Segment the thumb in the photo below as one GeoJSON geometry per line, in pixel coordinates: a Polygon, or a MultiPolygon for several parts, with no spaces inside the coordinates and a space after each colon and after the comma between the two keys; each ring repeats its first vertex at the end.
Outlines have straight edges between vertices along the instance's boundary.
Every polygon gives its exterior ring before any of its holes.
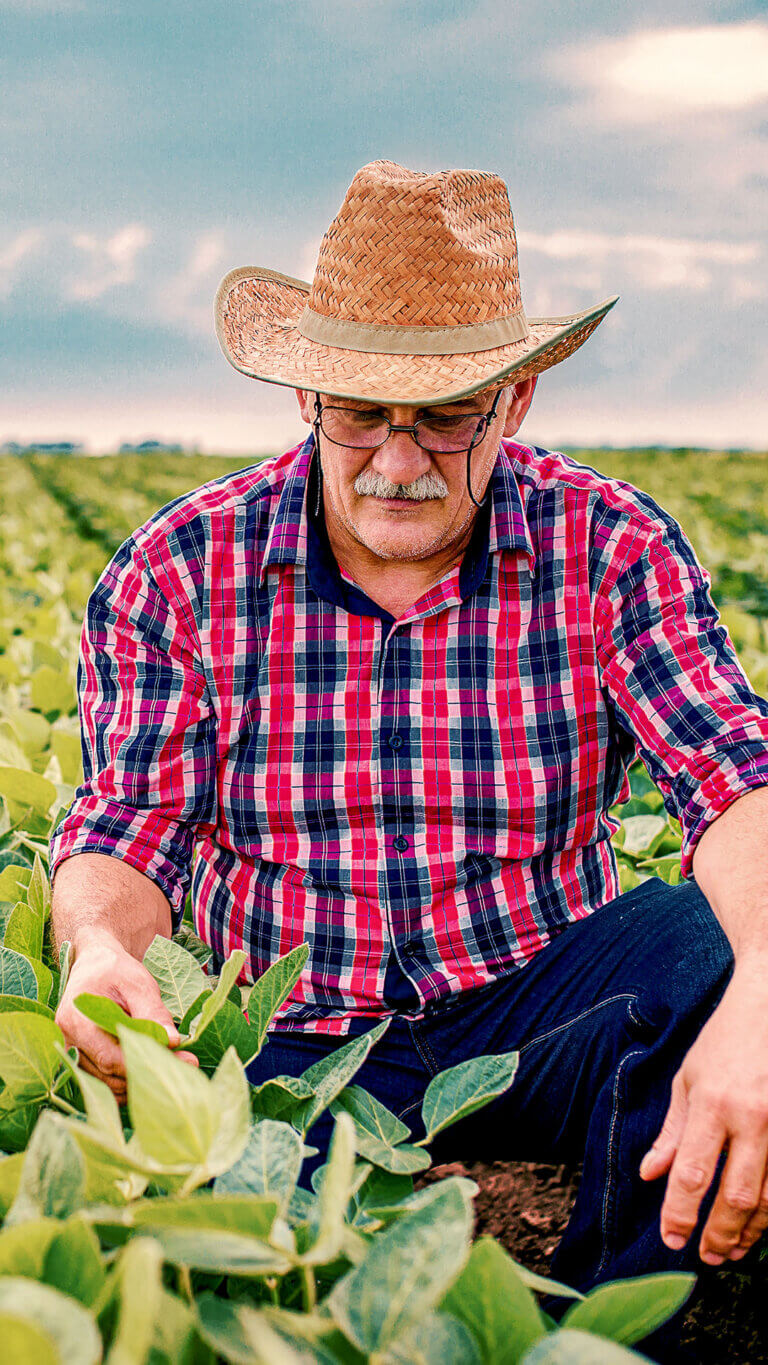
{"type": "Polygon", "coordinates": [[[639,1174],[643,1180],[654,1180],[667,1173],[672,1165],[684,1129],[688,1105],[687,1095],[682,1085],[678,1085],[677,1080],[673,1083],[670,1102],[662,1127],[656,1139],[640,1163],[639,1174]]]}
{"type": "Polygon", "coordinates": [[[181,1036],[173,1019],[162,999],[159,987],[153,976],[142,965],[137,963],[138,970],[120,984],[124,1007],[135,1018],[151,1019],[165,1029],[168,1036],[169,1046],[174,1047],[179,1044],[181,1036]]]}

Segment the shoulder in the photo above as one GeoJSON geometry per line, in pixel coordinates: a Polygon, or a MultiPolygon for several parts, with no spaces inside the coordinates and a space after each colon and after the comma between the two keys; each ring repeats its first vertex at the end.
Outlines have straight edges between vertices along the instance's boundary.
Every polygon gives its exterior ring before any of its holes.
{"type": "Polygon", "coordinates": [[[238,518],[247,518],[250,534],[262,527],[266,530],[277,508],[287,480],[295,470],[304,447],[303,443],[276,457],[271,457],[208,482],[173,500],[161,508],[136,530],[130,540],[135,549],[151,558],[158,547],[171,541],[176,543],[225,534],[238,518]]]}
{"type": "Polygon", "coordinates": [[[503,446],[513,468],[525,501],[534,504],[552,494],[570,491],[574,496],[573,501],[590,501],[598,515],[603,512],[633,521],[638,527],[657,528],[677,523],[648,493],[625,481],[608,476],[562,452],[505,441],[503,446]]]}

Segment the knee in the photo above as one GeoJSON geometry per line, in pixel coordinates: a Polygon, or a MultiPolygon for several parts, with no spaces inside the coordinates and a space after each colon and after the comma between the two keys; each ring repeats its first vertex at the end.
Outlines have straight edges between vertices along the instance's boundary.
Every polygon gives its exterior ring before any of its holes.
{"type": "Polygon", "coordinates": [[[672,1017],[707,1016],[719,1001],[733,971],[733,954],[729,941],[706,899],[694,881],[690,880],[676,887],[665,887],[665,893],[656,897],[654,922],[647,927],[655,934],[659,949],[656,970],[645,986],[641,1008],[656,1016],[656,1022],[672,1017]]]}

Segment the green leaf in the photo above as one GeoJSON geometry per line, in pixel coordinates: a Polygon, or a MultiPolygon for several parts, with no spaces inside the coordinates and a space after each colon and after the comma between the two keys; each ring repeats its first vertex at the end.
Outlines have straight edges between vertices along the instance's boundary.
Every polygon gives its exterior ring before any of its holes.
{"type": "Polygon", "coordinates": [[[562,1327],[583,1330],[629,1345],[645,1337],[670,1318],[687,1301],[695,1282],[695,1276],[682,1273],[662,1273],[621,1280],[599,1286],[567,1311],[562,1321],[562,1327]]]}
{"type": "Polygon", "coordinates": [[[480,1347],[481,1358],[485,1365],[518,1365],[527,1349],[546,1333],[546,1328],[533,1295],[524,1283],[510,1257],[492,1238],[482,1237],[473,1247],[467,1264],[444,1298],[441,1307],[464,1323],[473,1333],[480,1347]]]}
{"type": "Polygon", "coordinates": [[[286,1209],[297,1183],[303,1159],[303,1145],[300,1137],[292,1127],[287,1124],[267,1119],[256,1123],[251,1127],[247,1144],[239,1160],[226,1172],[216,1179],[214,1187],[217,1193],[250,1192],[275,1199],[282,1213],[286,1209]]]}
{"type": "Polygon", "coordinates": [[[33,1325],[30,1321],[15,1315],[10,1311],[0,1313],[0,1338],[3,1344],[3,1355],[4,1365],[66,1365],[51,1336],[33,1325]]]}
{"type": "Polygon", "coordinates": [[[429,1314],[408,1328],[377,1357],[382,1365],[448,1365],[480,1365],[484,1359],[479,1352],[474,1338],[462,1322],[441,1312],[429,1314]]]}
{"type": "Polygon", "coordinates": [[[133,1239],[122,1252],[117,1269],[117,1289],[119,1301],[117,1325],[108,1356],[106,1365],[146,1365],[155,1335],[156,1324],[163,1301],[162,1272],[162,1254],[160,1248],[153,1239],[139,1237],[133,1239]]]}
{"type": "Polygon", "coordinates": [[[647,1358],[606,1339],[578,1330],[558,1330],[548,1334],[533,1346],[522,1359],[521,1365],[630,1365],[630,1362],[646,1361],[647,1358]]]}
{"type": "Polygon", "coordinates": [[[335,1285],[326,1302],[336,1323],[361,1351],[369,1353],[380,1350],[436,1305],[467,1259],[472,1225],[471,1208],[459,1189],[454,1186],[441,1192],[428,1206],[400,1218],[374,1240],[364,1261],[335,1285]]]}
{"type": "Polygon", "coordinates": [[[38,1000],[38,990],[37,979],[31,963],[19,953],[8,948],[0,947],[0,993],[10,995],[21,996],[34,1000],[38,1000]]]}
{"type": "Polygon", "coordinates": [[[54,1020],[54,1011],[47,1005],[41,1003],[37,1000],[18,995],[0,995],[0,1013],[26,1012],[36,1014],[49,1019],[54,1020]]]}
{"type": "Polygon", "coordinates": [[[235,950],[223,965],[221,973],[212,994],[204,1003],[193,1034],[190,1041],[196,1042],[218,1013],[223,1007],[228,998],[230,992],[235,984],[246,959],[246,953],[241,950],[235,950]]]}
{"type": "Polygon", "coordinates": [[[56,786],[39,774],[22,769],[6,766],[0,766],[0,796],[10,799],[25,807],[30,807],[36,812],[42,815],[47,814],[57,797],[56,786]]]}
{"type": "Polygon", "coordinates": [[[74,786],[80,785],[82,778],[82,756],[81,745],[79,737],[54,728],[51,734],[51,747],[59,762],[62,776],[64,782],[74,786]]]}
{"type": "Polygon", "coordinates": [[[45,1217],[64,1219],[82,1206],[85,1183],[85,1172],[83,1159],[75,1141],[66,1130],[57,1125],[52,1116],[44,1113],[40,1117],[25,1155],[19,1184],[14,1202],[7,1215],[5,1227],[45,1217]]]}
{"type": "Polygon", "coordinates": [[[622,823],[624,834],[621,846],[624,853],[636,857],[644,854],[650,857],[668,828],[666,816],[650,815],[636,815],[627,817],[622,823]]]}
{"type": "Polygon", "coordinates": [[[87,1307],[92,1307],[104,1288],[106,1276],[98,1239],[93,1229],[79,1215],[69,1219],[54,1236],[46,1253],[41,1277],[45,1283],[78,1300],[87,1307]]]}
{"type": "Polygon", "coordinates": [[[305,1070],[301,1079],[313,1089],[313,1096],[301,1118],[304,1133],[308,1130],[346,1086],[362,1065],[371,1049],[383,1036],[390,1022],[387,1018],[365,1034],[340,1047],[305,1070]]]}
{"type": "Polygon", "coordinates": [[[198,1000],[203,992],[210,988],[210,981],[195,958],[178,943],[159,935],[154,938],[144,956],[143,964],[156,980],[163,1002],[176,1023],[180,1024],[190,1006],[198,1000]]]}
{"type": "Polygon", "coordinates": [[[312,1339],[299,1315],[283,1313],[279,1315],[253,1309],[244,1304],[237,1304],[205,1294],[197,1303],[201,1334],[217,1355],[236,1365],[338,1365],[339,1357],[325,1348],[320,1340],[312,1339]],[[286,1320],[293,1320],[293,1332],[286,1325],[286,1320]]]}
{"type": "Polygon", "coordinates": [[[59,950],[59,980],[56,994],[55,1007],[57,1010],[64,994],[69,978],[73,957],[71,943],[68,941],[63,941],[59,950]]]}
{"type": "Polygon", "coordinates": [[[230,1231],[177,1227],[152,1227],[152,1236],[162,1247],[164,1259],[173,1264],[185,1265],[191,1269],[212,1273],[246,1277],[285,1274],[291,1270],[292,1262],[281,1252],[255,1236],[230,1231]]]}
{"type": "Polygon", "coordinates": [[[98,1365],[102,1354],[101,1338],[91,1314],[78,1302],[47,1285],[39,1284],[25,1278],[7,1276],[0,1278],[0,1313],[7,1313],[31,1323],[52,1339],[63,1361],[68,1365],[98,1365]]]}
{"type": "Polygon", "coordinates": [[[30,680],[31,700],[33,708],[45,713],[56,711],[66,715],[75,709],[77,702],[75,690],[68,669],[64,671],[56,670],[47,665],[43,665],[32,673],[30,680]]]}
{"type": "Polygon", "coordinates": [[[20,1180],[24,1157],[24,1152],[18,1152],[12,1155],[0,1157],[0,1220],[4,1217],[14,1201],[20,1180]]]}
{"type": "Polygon", "coordinates": [[[42,961],[31,959],[30,963],[36,978],[38,998],[41,1003],[49,1004],[51,998],[55,993],[54,987],[55,985],[52,973],[42,961]]]}
{"type": "Polygon", "coordinates": [[[47,1252],[61,1225],[53,1220],[47,1219],[3,1229],[0,1233],[0,1276],[15,1275],[41,1280],[47,1252]]]}
{"type": "Polygon", "coordinates": [[[189,1033],[205,1002],[213,993],[211,988],[207,987],[193,1002],[188,1008],[186,1012],[178,1023],[178,1027],[181,1034],[185,1035],[189,1033]]]}
{"type": "Polygon", "coordinates": [[[170,1292],[163,1290],[159,1314],[155,1323],[155,1330],[150,1365],[214,1365],[206,1347],[202,1347],[197,1331],[197,1320],[191,1308],[170,1292]]]}
{"type": "Polygon", "coordinates": [[[251,1107],[254,1118],[270,1118],[291,1123],[296,1127],[301,1127],[301,1118],[306,1111],[313,1094],[311,1087],[302,1077],[277,1076],[252,1089],[251,1094],[251,1107]]]}
{"type": "Polygon", "coordinates": [[[133,1017],[127,1014],[115,1000],[109,997],[87,993],[82,993],[75,998],[74,1003],[77,1009],[91,1021],[106,1032],[116,1037],[121,1026],[153,1039],[162,1046],[168,1047],[168,1035],[165,1029],[154,1020],[133,1017]]]}
{"type": "Polygon", "coordinates": [[[262,974],[252,987],[248,999],[248,1019],[258,1038],[257,1053],[261,1049],[272,1018],[296,985],[309,956],[309,946],[304,943],[276,961],[262,974]]]}
{"type": "Polygon", "coordinates": [[[553,1296],[581,1300],[584,1296],[581,1292],[551,1278],[534,1273],[513,1260],[513,1265],[528,1288],[536,1292],[553,1296]]]}
{"type": "Polygon", "coordinates": [[[206,1179],[211,1179],[233,1164],[242,1153],[248,1138],[248,1087],[242,1067],[234,1052],[227,1053],[214,1077],[209,1080],[199,1070],[153,1040],[119,1026],[119,1037],[126,1064],[129,1110],[133,1127],[143,1152],[163,1166],[195,1166],[206,1179]]]}
{"type": "Polygon", "coordinates": [[[202,1031],[195,1029],[195,1041],[183,1043],[184,1049],[197,1057],[203,1070],[210,1071],[215,1068],[229,1047],[233,1047],[242,1063],[246,1066],[258,1052],[258,1043],[255,1035],[239,1008],[229,1000],[225,999],[211,1021],[202,1031]]]}
{"type": "Polygon", "coordinates": [[[427,1153],[413,1145],[403,1143],[403,1138],[410,1137],[410,1129],[373,1096],[360,1087],[351,1086],[344,1089],[329,1106],[332,1114],[349,1113],[355,1125],[357,1151],[367,1161],[395,1174],[413,1174],[428,1168],[431,1163],[427,1153]]]}
{"type": "Polygon", "coordinates": [[[58,1053],[80,1090],[89,1124],[96,1131],[114,1139],[120,1144],[123,1140],[123,1129],[117,1102],[112,1092],[106,1083],[91,1075],[78,1066],[62,1042],[57,1048],[58,1053]]]}
{"type": "Polygon", "coordinates": [[[55,1022],[45,1017],[23,1011],[0,1014],[0,1077],[19,1102],[45,1099],[61,1063],[56,1045],[63,1042],[63,1036],[55,1022]]]}
{"type": "Polygon", "coordinates": [[[28,903],[39,917],[44,925],[50,913],[51,905],[51,890],[43,862],[39,854],[35,854],[32,876],[29,881],[27,892],[27,899],[28,903]]]}
{"type": "Polygon", "coordinates": [[[4,946],[29,958],[40,960],[42,956],[44,924],[42,919],[26,902],[17,902],[7,921],[3,940],[4,946]]]}
{"type": "Polygon", "coordinates": [[[390,1217],[413,1192],[413,1180],[407,1175],[386,1172],[380,1168],[374,1168],[369,1173],[357,1191],[355,1202],[360,1209],[374,1218],[390,1217]]]}
{"type": "Polygon", "coordinates": [[[351,1195],[355,1158],[355,1133],[353,1121],[349,1115],[342,1112],[336,1118],[323,1180],[319,1195],[318,1220],[318,1233],[314,1244],[301,1258],[304,1265],[320,1265],[330,1263],[339,1255],[344,1241],[345,1227],[345,1212],[351,1195]]]}
{"type": "Polygon", "coordinates": [[[518,1053],[507,1053],[473,1058],[446,1070],[433,1078],[426,1090],[422,1107],[422,1116],[426,1132],[424,1143],[430,1142],[440,1131],[482,1107],[492,1099],[505,1092],[512,1084],[518,1065],[518,1053]]]}
{"type": "Polygon", "coordinates": [[[29,867],[16,863],[9,863],[0,870],[0,900],[16,903],[20,898],[25,900],[31,872],[29,867]]]}
{"type": "Polygon", "coordinates": [[[254,1194],[228,1194],[217,1191],[199,1190],[190,1195],[146,1199],[132,1204],[126,1209],[115,1213],[111,1225],[107,1218],[99,1219],[99,1227],[111,1226],[137,1228],[149,1233],[166,1228],[180,1228],[187,1231],[198,1229],[241,1233],[262,1238],[268,1238],[278,1211],[276,1199],[254,1194]]]}

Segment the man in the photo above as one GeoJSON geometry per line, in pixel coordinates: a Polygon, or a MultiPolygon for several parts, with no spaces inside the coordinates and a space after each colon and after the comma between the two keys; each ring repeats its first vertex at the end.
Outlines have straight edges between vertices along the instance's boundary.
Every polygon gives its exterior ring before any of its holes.
{"type": "Polygon", "coordinates": [[[193,849],[195,923],[219,962],[237,945],[248,949],[248,980],[296,943],[309,942],[309,964],[254,1070],[256,1077],[297,1071],[385,1015],[392,1023],[359,1078],[410,1123],[432,1074],[468,1056],[519,1048],[521,1065],[510,1095],[456,1129],[446,1153],[585,1161],[580,1195],[553,1269],[581,1287],[633,1272],[741,1258],[768,1224],[768,705],[752,692],[712,608],[705,577],[678,526],[645,495],[558,455],[516,443],[539,374],[580,348],[616,300],[567,318],[526,320],[520,296],[514,230],[505,187],[496,176],[467,170],[425,175],[379,161],[360,170],[323,241],[312,286],[255,267],[230,272],[219,290],[216,325],[226,357],[246,375],[294,387],[311,436],[287,455],[214,482],[162,510],[114,556],[88,604],[79,692],[87,758],[85,783],[53,838],[55,930],[73,941],[76,961],[58,1018],[86,1067],[124,1094],[120,1049],[73,1008],[80,990],[108,993],[177,1034],[140,959],[154,933],[169,934],[183,912],[193,849]],[[684,827],[683,886],[672,889],[655,880],[620,898],[608,815],[637,747],[684,827]]]}

